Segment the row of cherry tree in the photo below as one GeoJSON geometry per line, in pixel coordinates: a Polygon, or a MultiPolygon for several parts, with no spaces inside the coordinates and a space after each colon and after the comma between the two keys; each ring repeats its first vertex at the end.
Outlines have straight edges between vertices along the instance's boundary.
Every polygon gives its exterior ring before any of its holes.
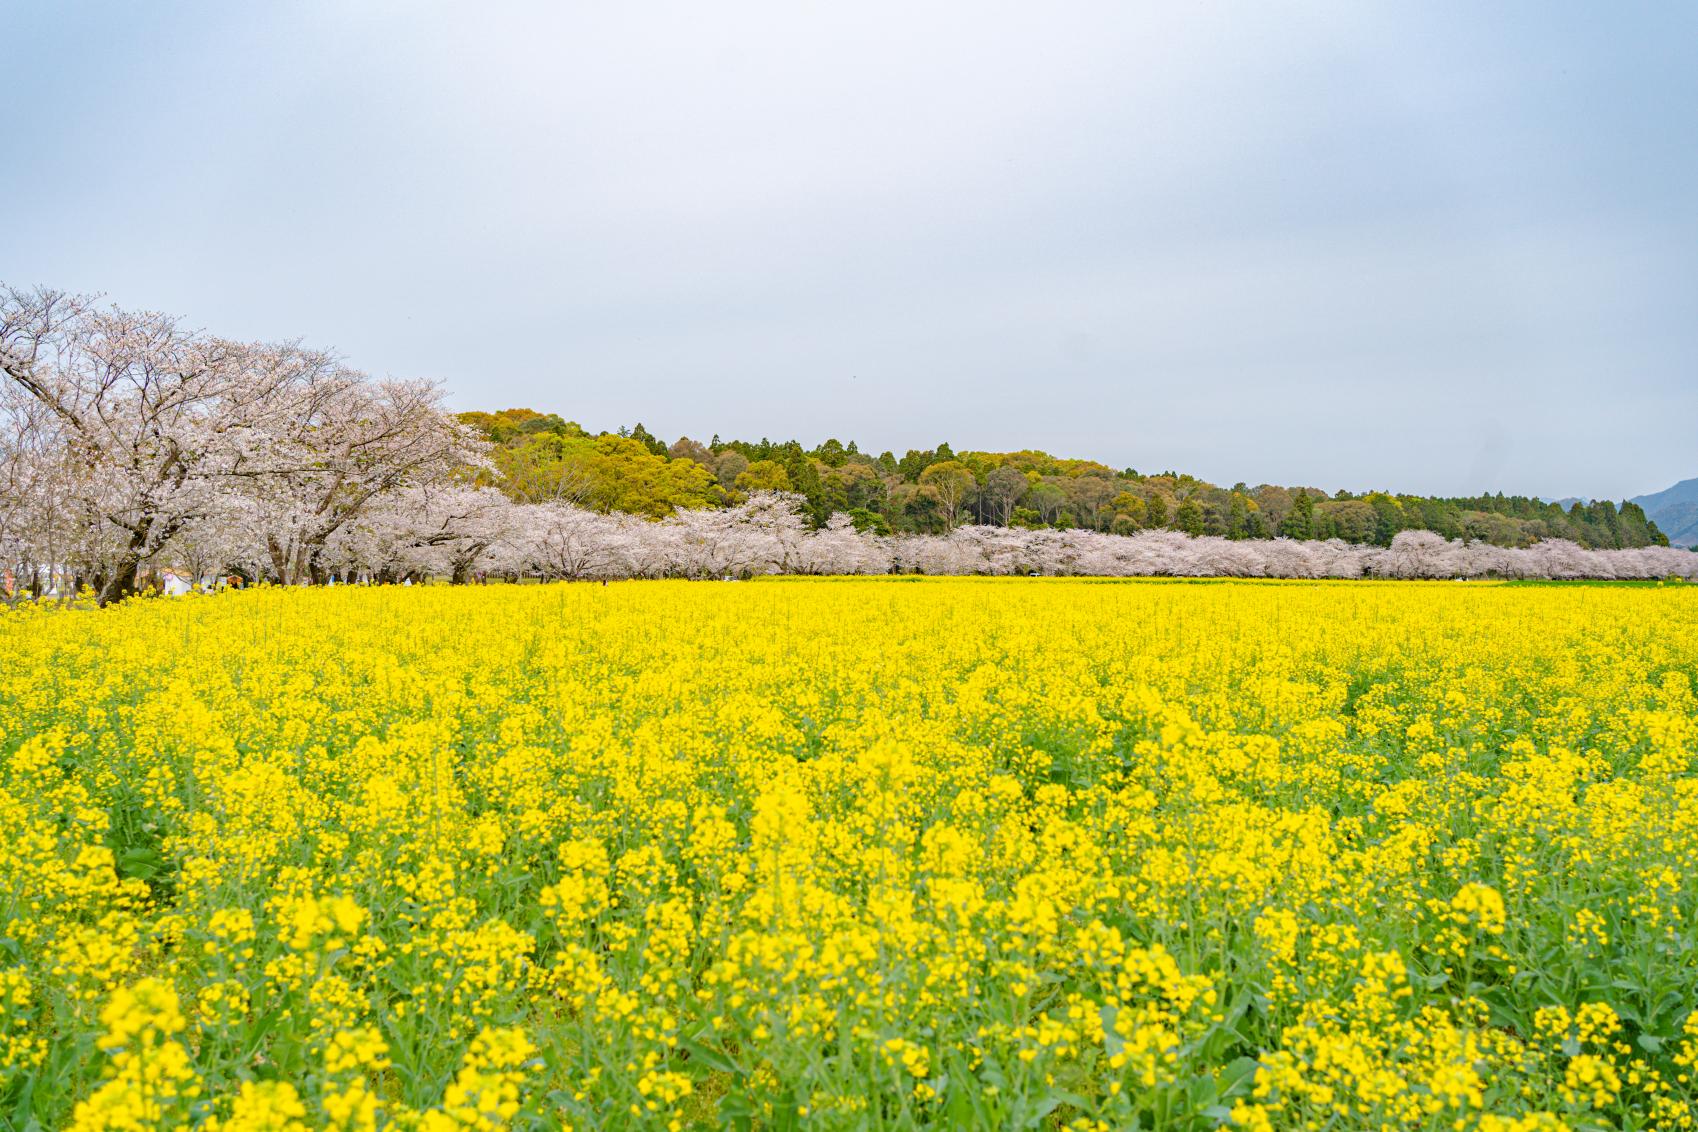
{"type": "MultiPolygon", "coordinates": [[[[1162,530],[1120,535],[1092,531],[968,526],[944,535],[878,535],[857,532],[845,515],[834,516],[822,529],[809,529],[799,494],[757,493],[738,506],[720,510],[683,510],[661,521],[588,511],[568,504],[513,505],[491,514],[477,545],[479,561],[496,573],[569,580],[644,577],[716,578],[769,574],[870,574],[1359,578],[1698,579],[1698,553],[1664,547],[1594,550],[1561,539],[1520,548],[1454,541],[1428,531],[1401,532],[1386,549],[1338,541],[1237,540],[1162,530]]],[[[453,574],[459,561],[453,548],[413,544],[400,568],[414,574],[453,574]]]]}
{"type": "Polygon", "coordinates": [[[92,587],[103,604],[135,591],[142,573],[167,565],[199,579],[232,571],[285,584],[443,577],[461,583],[486,574],[550,579],[888,573],[1136,576],[1698,578],[1698,555],[1665,547],[1594,551],[1556,540],[1521,549],[1447,541],[1431,532],[1403,532],[1389,548],[1292,540],[1240,541],[1160,530],[1120,536],[1090,531],[963,527],[943,536],[859,534],[844,515],[812,530],[797,495],[758,491],[736,507],[680,511],[662,521],[589,511],[564,501],[518,503],[486,484],[487,444],[445,411],[439,387],[423,381],[377,380],[296,343],[246,344],[195,332],[164,315],[113,310],[78,295],[0,288],[0,552],[11,598],[92,587]]]}
{"type": "MultiPolygon", "coordinates": [[[[859,532],[840,514],[819,530],[809,529],[798,494],[757,493],[740,505],[722,510],[684,510],[659,522],[587,511],[567,504],[513,506],[503,512],[510,527],[481,544],[480,554],[493,572],[567,580],[642,577],[740,577],[759,574],[870,574],[1356,578],[1698,579],[1698,553],[1662,547],[1596,551],[1554,539],[1522,549],[1456,541],[1425,531],[1402,532],[1385,548],[1331,541],[1237,540],[1160,530],[1121,535],[1089,531],[968,526],[944,535],[880,536],[859,532]]],[[[453,557],[441,548],[418,547],[403,568],[421,574],[451,574],[453,557]]]]}

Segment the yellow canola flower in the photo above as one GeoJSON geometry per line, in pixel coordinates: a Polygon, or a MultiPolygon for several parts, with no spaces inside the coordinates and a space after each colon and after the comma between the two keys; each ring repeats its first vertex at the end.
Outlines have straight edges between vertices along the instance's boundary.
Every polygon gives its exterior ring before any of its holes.
{"type": "Polygon", "coordinates": [[[307,1112],[294,1087],[287,1082],[269,1081],[264,1083],[243,1082],[227,1119],[209,1121],[207,1127],[218,1132],[307,1132],[308,1125],[304,1122],[307,1112]]]}
{"type": "Polygon", "coordinates": [[[1698,927],[1698,591],[1691,587],[908,578],[256,590],[198,601],[0,616],[0,1100],[8,1121],[45,1128],[401,1128],[961,1127],[1556,1131],[1629,1126],[1698,1132],[1698,971],[1682,960],[1698,927]]]}
{"type": "Polygon", "coordinates": [[[1506,926],[1506,912],[1502,896],[1495,888],[1485,884],[1474,882],[1463,886],[1451,900],[1451,906],[1457,923],[1475,928],[1484,933],[1492,935],[1502,935],[1506,926]]]}
{"type": "Polygon", "coordinates": [[[156,1040],[181,1032],[186,1024],[175,989],[166,981],[156,978],[145,978],[130,986],[117,989],[101,1012],[100,1019],[105,1031],[96,1044],[102,1049],[109,1051],[120,1050],[142,1041],[156,1040]]]}

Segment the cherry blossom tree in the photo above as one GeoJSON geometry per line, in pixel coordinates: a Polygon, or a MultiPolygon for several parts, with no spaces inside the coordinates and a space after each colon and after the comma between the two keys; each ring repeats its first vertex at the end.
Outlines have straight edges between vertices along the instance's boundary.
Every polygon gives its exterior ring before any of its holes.
{"type": "Polygon", "coordinates": [[[626,537],[617,518],[590,511],[561,500],[541,503],[521,505],[516,526],[518,546],[513,562],[524,572],[533,573],[547,580],[572,580],[621,576],[627,571],[623,553],[626,537]]]}
{"type": "Polygon", "coordinates": [[[1376,556],[1372,570],[1377,576],[1393,578],[1432,578],[1453,577],[1468,572],[1469,564],[1464,548],[1431,531],[1410,529],[1394,536],[1389,547],[1376,556]]]}
{"type": "Polygon", "coordinates": [[[383,582],[413,575],[446,575],[455,585],[469,582],[476,569],[490,565],[498,556],[497,547],[517,536],[524,510],[496,489],[464,483],[449,482],[410,485],[376,499],[357,516],[344,523],[326,542],[319,558],[321,568],[348,576],[367,575],[383,582]]]}
{"type": "Polygon", "coordinates": [[[71,512],[60,495],[68,479],[62,466],[64,448],[55,416],[42,404],[14,385],[0,386],[0,568],[9,584],[0,585],[0,599],[12,605],[26,595],[36,598],[54,587],[56,566],[64,561],[70,539],[65,527],[71,512]]]}
{"type": "Polygon", "coordinates": [[[254,477],[249,488],[251,532],[263,547],[275,578],[285,584],[323,581],[327,570],[326,546],[336,534],[380,500],[409,488],[445,483],[457,472],[484,463],[488,446],[444,410],[440,386],[424,381],[374,381],[325,357],[286,347],[275,349],[267,359],[274,367],[294,373],[280,417],[266,474],[254,477]]]}
{"type": "Polygon", "coordinates": [[[252,364],[252,348],[191,332],[166,315],[98,307],[91,299],[48,290],[0,289],[0,373],[51,413],[64,447],[62,505],[79,513],[77,521],[94,536],[88,545],[103,544],[96,568],[102,605],[135,591],[137,570],[254,465],[276,412],[283,376],[252,364]]]}
{"type": "Polygon", "coordinates": [[[802,542],[796,553],[796,570],[808,574],[829,575],[882,574],[890,571],[890,559],[881,539],[872,535],[864,535],[856,531],[849,516],[842,513],[833,514],[823,528],[808,535],[802,542]]]}

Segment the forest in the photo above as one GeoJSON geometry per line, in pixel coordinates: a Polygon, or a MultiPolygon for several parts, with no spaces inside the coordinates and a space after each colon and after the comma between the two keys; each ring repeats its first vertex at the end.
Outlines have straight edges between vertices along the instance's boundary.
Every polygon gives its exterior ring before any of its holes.
{"type": "Polygon", "coordinates": [[[796,493],[812,526],[822,527],[833,514],[847,514],[859,532],[945,534],[961,526],[1077,530],[1122,534],[1162,529],[1234,540],[1283,538],[1385,547],[1402,531],[1431,531],[1446,538],[1513,548],[1559,538],[1596,550],[1669,545],[1666,537],[1635,503],[1602,500],[1568,505],[1500,493],[1461,498],[1437,498],[1375,490],[1360,492],[1265,484],[1222,487],[1174,470],[1151,474],[1030,450],[1003,453],[937,448],[875,455],[832,438],[810,450],[798,442],[678,439],[668,445],[641,425],[594,434],[554,413],[517,408],[458,414],[492,444],[491,482],[522,502],[561,500],[604,513],[621,512],[661,518],[681,508],[730,506],[761,490],[796,493]]]}

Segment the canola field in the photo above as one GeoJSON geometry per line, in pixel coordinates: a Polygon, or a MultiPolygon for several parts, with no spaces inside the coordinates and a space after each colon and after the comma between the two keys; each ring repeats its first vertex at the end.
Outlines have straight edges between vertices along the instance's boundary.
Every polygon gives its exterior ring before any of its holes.
{"type": "Polygon", "coordinates": [[[1698,1123],[1698,590],[1690,587],[851,579],[260,591],[75,612],[0,615],[0,1128],[449,1128],[1690,1129],[1698,1123]]]}

